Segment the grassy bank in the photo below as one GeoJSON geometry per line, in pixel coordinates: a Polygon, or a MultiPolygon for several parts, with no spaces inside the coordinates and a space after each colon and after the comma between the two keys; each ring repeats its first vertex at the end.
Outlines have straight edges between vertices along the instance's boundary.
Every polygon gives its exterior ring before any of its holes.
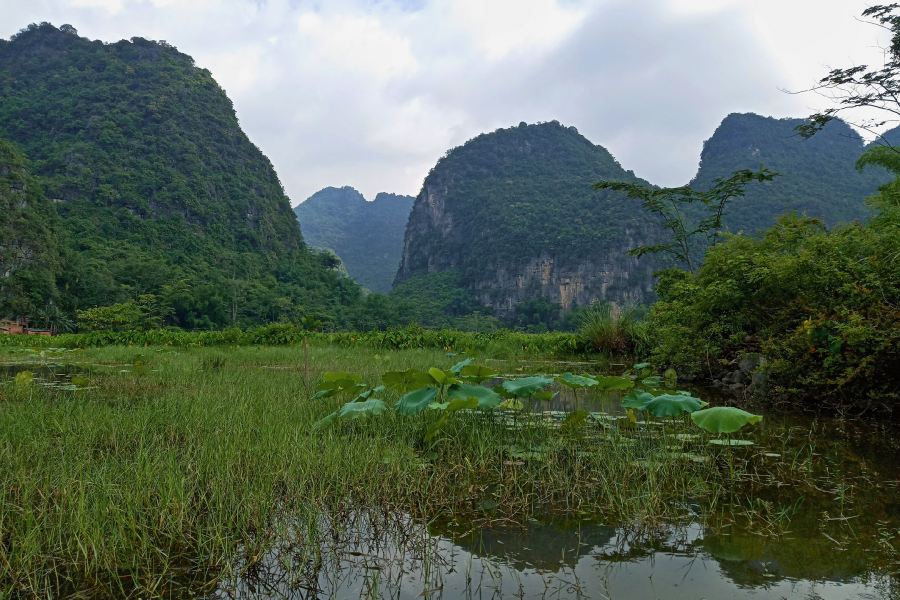
{"type": "MultiPolygon", "coordinates": [[[[643,523],[684,515],[683,502],[701,499],[708,506],[740,484],[741,477],[759,468],[752,459],[706,445],[704,437],[684,452],[669,449],[674,444],[692,444],[672,437],[690,426],[676,420],[664,428],[640,429],[600,422],[567,434],[535,416],[516,414],[517,427],[492,414],[458,413],[437,439],[427,443],[423,440],[438,411],[403,417],[390,410],[379,419],[348,422],[314,434],[312,424],[347,401],[348,397],[309,400],[324,371],[350,371],[376,386],[385,370],[447,368],[458,359],[446,356],[446,350],[406,350],[380,354],[360,347],[296,346],[174,349],[170,348],[106,347],[34,358],[20,352],[6,353],[5,363],[42,360],[82,369],[80,386],[17,384],[8,371],[0,388],[0,585],[2,598],[61,595],[59,590],[105,596],[158,595],[176,582],[212,585],[218,578],[235,575],[234,566],[252,564],[283,538],[308,539],[314,535],[316,514],[356,506],[389,507],[419,517],[490,514],[520,522],[539,512],[565,511],[643,523]]],[[[390,407],[399,395],[388,389],[380,395],[390,407]]],[[[502,366],[516,373],[516,362],[502,366]]]]}
{"type": "Polygon", "coordinates": [[[584,354],[594,349],[579,336],[571,333],[528,334],[506,331],[471,333],[458,330],[428,329],[415,325],[383,331],[349,332],[328,333],[308,330],[298,325],[278,323],[246,330],[235,328],[218,331],[189,332],[181,329],[170,328],[141,331],[102,331],[54,336],[0,336],[0,347],[36,347],[95,348],[109,346],[171,346],[181,348],[294,345],[303,342],[318,346],[354,347],[383,350],[424,349],[461,352],[475,350],[498,356],[528,356],[540,355],[563,356],[584,354]]]}

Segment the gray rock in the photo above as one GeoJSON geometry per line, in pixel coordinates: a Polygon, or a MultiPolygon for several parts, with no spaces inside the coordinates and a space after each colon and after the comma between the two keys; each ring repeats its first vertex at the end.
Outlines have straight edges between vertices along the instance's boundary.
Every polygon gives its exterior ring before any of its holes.
{"type": "Polygon", "coordinates": [[[745,354],[740,359],[738,363],[739,370],[743,374],[748,375],[759,367],[765,363],[765,358],[759,354],[745,354]]]}

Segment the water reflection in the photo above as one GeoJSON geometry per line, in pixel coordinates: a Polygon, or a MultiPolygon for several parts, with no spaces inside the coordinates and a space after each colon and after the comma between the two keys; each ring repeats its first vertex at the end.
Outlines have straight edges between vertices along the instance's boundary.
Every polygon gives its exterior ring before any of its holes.
{"type": "Polygon", "coordinates": [[[454,523],[428,528],[407,518],[361,513],[331,523],[324,519],[317,525],[320,547],[310,552],[308,538],[280,548],[248,571],[245,576],[222,584],[212,598],[435,598],[610,598],[622,600],[651,599],[747,598],[886,599],[900,597],[896,564],[873,569],[867,561],[838,561],[829,548],[815,548],[803,534],[770,539],[745,532],[715,535],[701,525],[661,526],[651,530],[632,530],[582,522],[533,523],[525,528],[465,531],[465,524],[454,523]]]}

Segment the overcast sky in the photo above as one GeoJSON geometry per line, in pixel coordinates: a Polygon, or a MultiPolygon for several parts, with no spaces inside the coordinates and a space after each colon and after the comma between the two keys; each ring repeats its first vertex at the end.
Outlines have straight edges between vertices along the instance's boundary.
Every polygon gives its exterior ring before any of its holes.
{"type": "Polygon", "coordinates": [[[416,195],[427,172],[445,151],[481,133],[520,123],[557,120],[609,149],[624,167],[658,185],[684,185],[695,174],[702,144],[730,112],[753,112],[769,116],[803,116],[824,105],[820,97],[787,95],[778,89],[803,89],[825,74],[826,67],[878,62],[884,33],[855,19],[870,2],[852,0],[19,0],[0,0],[0,36],[7,38],[33,21],[73,25],[82,36],[111,42],[135,36],[167,41],[209,70],[231,97],[244,130],[272,161],[294,205],[325,186],[354,186],[370,199],[382,191],[416,195]]]}

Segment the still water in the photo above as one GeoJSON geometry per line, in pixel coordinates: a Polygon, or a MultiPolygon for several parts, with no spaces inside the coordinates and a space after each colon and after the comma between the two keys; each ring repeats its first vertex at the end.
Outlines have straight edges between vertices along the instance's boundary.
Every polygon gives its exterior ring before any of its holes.
{"type": "MultiPolygon", "coordinates": [[[[745,450],[765,461],[805,461],[806,474],[796,481],[761,480],[738,500],[723,499],[713,510],[699,503],[686,503],[677,522],[609,523],[601,515],[579,516],[552,515],[522,523],[488,511],[482,517],[462,522],[437,517],[428,524],[386,512],[351,511],[336,519],[321,518],[316,542],[306,538],[288,542],[239,576],[220,585],[212,598],[436,598],[579,598],[624,600],[773,599],[837,600],[850,599],[900,599],[900,454],[896,429],[869,421],[827,418],[786,411],[768,413],[744,399],[724,397],[710,388],[687,388],[713,405],[740,404],[766,416],[750,435],[757,445],[745,450]]],[[[613,417],[621,414],[619,394],[583,394],[578,397],[580,407],[613,417]]],[[[575,400],[570,391],[563,390],[551,403],[535,403],[533,410],[572,411],[575,400]]],[[[515,375],[578,369],[579,364],[513,367],[515,375]]]]}

